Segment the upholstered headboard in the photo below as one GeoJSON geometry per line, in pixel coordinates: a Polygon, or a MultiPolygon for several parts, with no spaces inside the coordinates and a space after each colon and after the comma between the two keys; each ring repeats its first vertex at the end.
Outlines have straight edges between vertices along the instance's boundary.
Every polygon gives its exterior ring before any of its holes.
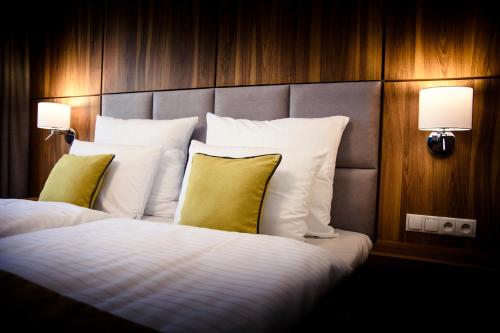
{"type": "Polygon", "coordinates": [[[121,118],[170,119],[193,116],[198,116],[200,120],[193,137],[204,142],[206,130],[205,113],[210,112],[223,116],[256,120],[269,120],[288,117],[309,118],[342,115],[350,117],[350,121],[344,133],[339,149],[337,160],[332,208],[332,225],[341,229],[361,232],[373,237],[375,229],[378,163],[380,100],[381,82],[352,82],[348,83],[328,83],[242,87],[201,89],[115,94],[104,95],[102,101],[102,115],[121,118]]]}

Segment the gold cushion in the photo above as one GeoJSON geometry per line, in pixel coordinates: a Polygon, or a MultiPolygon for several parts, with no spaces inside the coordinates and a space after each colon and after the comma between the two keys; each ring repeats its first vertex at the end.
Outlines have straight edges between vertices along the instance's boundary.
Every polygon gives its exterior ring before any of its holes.
{"type": "Polygon", "coordinates": [[[181,213],[180,224],[221,230],[250,233],[258,233],[258,228],[262,204],[268,183],[279,164],[281,160],[281,154],[274,154],[240,158],[215,157],[198,153],[192,157],[190,174],[181,213]]]}
{"type": "Polygon", "coordinates": [[[39,201],[48,201],[65,202],[88,208],[92,208],[100,190],[104,173],[115,156],[112,154],[107,154],[87,156],[83,156],[64,154],[59,160],[53,168],[39,196],[39,201]]]}

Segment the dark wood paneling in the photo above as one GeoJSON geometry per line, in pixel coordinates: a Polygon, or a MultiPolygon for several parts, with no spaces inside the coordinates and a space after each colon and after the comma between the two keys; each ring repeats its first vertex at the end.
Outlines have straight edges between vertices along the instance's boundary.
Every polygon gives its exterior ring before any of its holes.
{"type": "Polygon", "coordinates": [[[100,94],[102,42],[102,20],[103,0],[87,1],[79,0],[74,1],[39,3],[37,18],[33,27],[31,42],[31,95],[36,98],[45,97],[74,96],[94,94],[100,94]]]}
{"type": "Polygon", "coordinates": [[[215,3],[211,1],[159,1],[117,1],[109,1],[106,13],[105,46],[103,72],[103,89],[105,93],[114,92],[209,87],[214,85],[216,40],[215,3]]]}
{"type": "Polygon", "coordinates": [[[394,241],[378,240],[374,245],[370,255],[373,256],[424,261],[444,264],[495,269],[500,271],[500,257],[498,252],[479,251],[471,249],[461,249],[450,247],[436,246],[394,241]]]}
{"type": "Polygon", "coordinates": [[[498,57],[500,50],[500,21],[496,1],[437,1],[427,0],[423,1],[411,0],[407,1],[389,0],[385,5],[387,15],[386,26],[385,65],[385,79],[419,79],[472,77],[500,75],[500,64],[498,57]]]}
{"type": "MultiPolygon", "coordinates": [[[[31,47],[31,93],[33,97],[71,96],[100,93],[102,64],[103,92],[125,92],[219,86],[382,79],[382,47],[385,47],[385,80],[433,79],[500,75],[499,48],[500,22],[491,2],[366,0],[350,1],[318,0],[288,0],[138,1],[80,1],[69,2],[55,1],[38,4],[31,47]],[[384,14],[385,18],[385,45],[382,45],[384,14]],[[100,63],[104,41],[104,64],[100,63]]],[[[499,211],[500,162],[499,79],[464,81],[386,82],[383,115],[378,235],[385,240],[469,248],[493,248],[500,237],[499,211]],[[427,151],[425,140],[428,133],[417,129],[419,88],[444,84],[473,86],[475,102],[473,130],[457,134],[457,151],[449,159],[435,159],[427,151]],[[476,240],[404,232],[405,213],[477,218],[478,227],[476,240]]],[[[36,100],[33,100],[31,138],[31,193],[37,195],[53,165],[68,148],[61,137],[43,141],[48,132],[36,128],[36,100]]],[[[80,99],[57,99],[63,102],[80,104],[73,111],[73,126],[78,130],[80,139],[92,139],[95,116],[99,111],[99,96],[80,99]]]]}
{"type": "MultiPolygon", "coordinates": [[[[337,1],[325,0],[322,7],[321,56],[321,81],[377,80],[381,79],[382,51],[382,36],[383,24],[382,1],[359,0],[355,1],[337,1]]],[[[317,16],[311,16],[311,22],[315,21],[317,16]]]]}
{"type": "Polygon", "coordinates": [[[483,79],[479,80],[400,82],[385,84],[381,159],[381,174],[379,216],[379,238],[387,240],[404,241],[472,248],[497,248],[500,237],[500,207],[499,203],[500,182],[500,79],[483,79]],[[434,157],[427,151],[426,138],[429,132],[418,131],[418,95],[421,88],[444,85],[474,87],[473,130],[465,132],[456,132],[456,149],[453,155],[443,159],[434,157]],[[424,214],[477,219],[477,236],[475,240],[455,237],[405,232],[405,217],[407,213],[424,214]]]}
{"type": "Polygon", "coordinates": [[[302,0],[258,1],[227,1],[220,1],[218,19],[217,85],[222,86],[329,81],[372,80],[381,79],[382,29],[382,7],[380,1],[306,1],[302,0]]]}
{"type": "Polygon", "coordinates": [[[30,133],[31,137],[30,154],[30,194],[34,196],[38,196],[52,168],[59,158],[69,150],[69,145],[66,144],[62,135],[55,135],[47,141],[43,140],[49,135],[50,131],[45,129],[40,129],[36,127],[37,103],[41,101],[64,103],[72,106],[71,121],[71,127],[76,130],[78,140],[92,141],[94,137],[95,123],[96,116],[100,110],[100,96],[93,96],[91,97],[64,98],[37,100],[32,100],[31,107],[31,122],[30,133]]]}

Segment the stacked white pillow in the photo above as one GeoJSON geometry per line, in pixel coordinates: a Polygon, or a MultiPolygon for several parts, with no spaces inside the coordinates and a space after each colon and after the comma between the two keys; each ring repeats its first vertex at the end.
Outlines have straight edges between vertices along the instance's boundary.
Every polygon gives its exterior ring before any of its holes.
{"type": "Polygon", "coordinates": [[[101,188],[100,192],[94,205],[94,209],[106,212],[118,217],[137,218],[141,218],[157,172],[161,154],[161,147],[157,146],[136,146],[109,144],[104,144],[74,140],[70,150],[71,154],[86,156],[100,154],[114,154],[115,157],[106,171],[101,188]]]}
{"type": "Polygon", "coordinates": [[[307,230],[305,219],[309,210],[308,200],[313,183],[318,172],[323,163],[327,153],[325,149],[315,150],[303,150],[276,148],[248,147],[228,147],[208,145],[193,140],[189,149],[189,158],[184,177],[182,188],[176,213],[174,223],[180,223],[185,192],[189,183],[192,158],[194,154],[199,153],[215,156],[219,156],[237,158],[269,154],[278,153],[282,154],[282,160],[269,182],[264,199],[260,219],[259,232],[265,234],[300,239],[306,234],[307,230]]]}
{"type": "Polygon", "coordinates": [[[313,183],[309,201],[309,212],[306,218],[307,228],[307,235],[325,238],[330,238],[336,235],[333,228],[329,225],[333,192],[333,182],[337,152],[343,132],[350,118],[343,116],[337,116],[321,118],[290,118],[267,121],[256,121],[221,117],[207,113],[207,133],[206,140],[207,144],[240,147],[264,147],[309,150],[327,150],[327,155],[313,183]]]}
{"type": "Polygon", "coordinates": [[[162,216],[170,219],[174,216],[182,183],[182,179],[187,157],[187,148],[193,131],[198,121],[197,117],[184,118],[169,120],[131,119],[126,120],[102,116],[96,116],[95,142],[116,144],[150,146],[161,146],[161,151],[158,172],[152,186],[151,193],[147,201],[144,212],[145,215],[162,216]]]}

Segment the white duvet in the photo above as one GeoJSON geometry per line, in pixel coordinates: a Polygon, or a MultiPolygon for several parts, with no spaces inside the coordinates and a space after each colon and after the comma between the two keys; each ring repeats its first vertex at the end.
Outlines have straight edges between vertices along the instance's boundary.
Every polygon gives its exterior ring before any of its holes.
{"type": "Polygon", "coordinates": [[[271,331],[291,325],[330,287],[352,270],[346,263],[324,249],[299,241],[273,236],[244,234],[126,219],[108,219],[71,227],[51,229],[0,239],[0,269],[10,272],[50,289],[108,312],[154,329],[171,332],[256,332],[271,331]]]}
{"type": "Polygon", "coordinates": [[[0,238],[33,231],[45,229],[76,225],[112,217],[111,215],[103,212],[89,209],[66,203],[58,202],[46,202],[15,199],[0,199],[0,238]]]}

